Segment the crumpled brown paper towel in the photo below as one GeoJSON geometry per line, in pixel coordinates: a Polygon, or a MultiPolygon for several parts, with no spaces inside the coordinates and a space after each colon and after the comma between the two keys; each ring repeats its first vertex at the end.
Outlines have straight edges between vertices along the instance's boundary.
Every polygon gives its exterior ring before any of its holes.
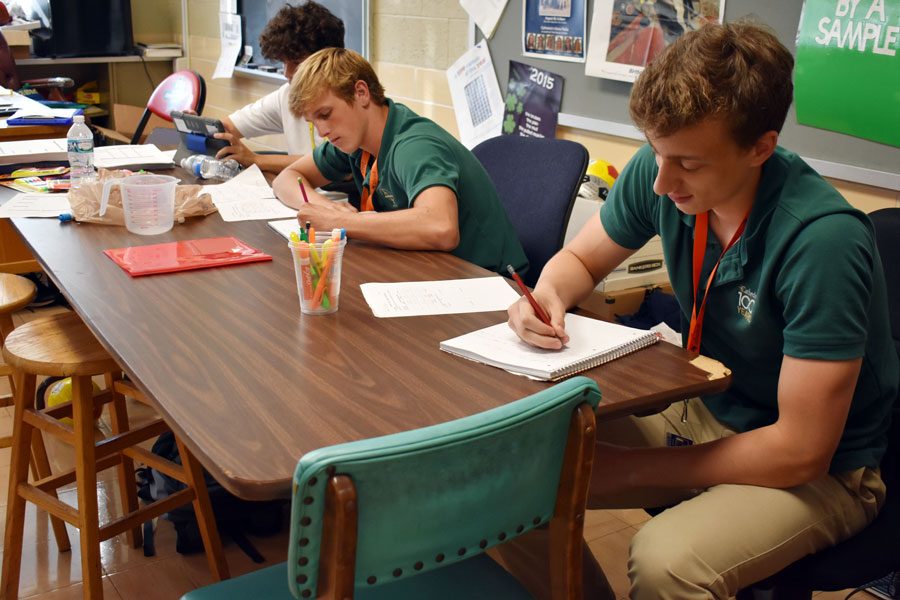
{"type": "MultiPolygon", "coordinates": [[[[79,187],[70,190],[68,195],[72,214],[75,221],[124,226],[125,224],[120,186],[113,186],[110,191],[107,210],[103,216],[99,215],[103,184],[105,180],[122,178],[134,173],[126,170],[114,170],[100,169],[97,180],[83,184],[79,187]]],[[[194,184],[190,185],[176,185],[175,210],[174,218],[176,223],[182,223],[188,217],[207,215],[217,211],[210,195],[201,191],[204,186],[194,184]]]]}

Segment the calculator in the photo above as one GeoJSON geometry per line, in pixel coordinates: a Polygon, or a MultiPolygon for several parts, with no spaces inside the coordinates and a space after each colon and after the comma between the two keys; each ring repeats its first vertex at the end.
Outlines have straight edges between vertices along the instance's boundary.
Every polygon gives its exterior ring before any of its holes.
{"type": "Polygon", "coordinates": [[[172,111],[171,116],[181,142],[174,158],[177,165],[184,158],[193,154],[203,154],[214,157],[219,150],[229,145],[227,141],[211,137],[216,133],[221,133],[226,131],[220,120],[191,114],[186,114],[180,111],[172,111]]]}

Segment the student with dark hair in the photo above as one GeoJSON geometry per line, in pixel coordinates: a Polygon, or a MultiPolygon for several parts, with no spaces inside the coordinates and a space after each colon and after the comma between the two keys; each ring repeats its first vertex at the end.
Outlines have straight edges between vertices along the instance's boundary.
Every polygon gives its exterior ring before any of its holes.
{"type": "Polygon", "coordinates": [[[277,173],[303,155],[311,153],[315,144],[319,142],[311,125],[300,116],[296,116],[289,110],[288,101],[290,81],[300,64],[311,55],[322,48],[335,47],[344,48],[344,23],[320,4],[310,0],[299,6],[285,5],[267,24],[260,37],[260,50],[267,59],[281,61],[284,66],[284,74],[288,81],[278,89],[257,101],[238,110],[222,120],[226,132],[215,137],[228,140],[232,144],[218,151],[217,158],[231,157],[244,166],[256,164],[263,170],[277,173]],[[287,147],[287,155],[259,154],[252,151],[243,143],[242,138],[250,138],[270,134],[284,134],[287,147]]]}
{"type": "MultiPolygon", "coordinates": [[[[885,281],[871,223],[797,155],[776,145],[792,98],[792,54],[766,29],[746,22],[707,26],[685,34],[646,67],[632,90],[629,111],[649,142],[628,163],[599,213],[545,267],[532,295],[552,318],[546,326],[527,302],[517,302],[509,308],[509,325],[526,343],[553,350],[566,342],[565,311],[581,302],[610,271],[657,234],[661,238],[672,285],[681,310],[686,349],[722,362],[733,372],[731,388],[722,393],[678,402],[659,414],[599,423],[588,508],[672,506],[647,522],[632,538],[628,563],[632,599],[686,600],[728,597],[805,556],[847,539],[875,519],[886,493],[878,468],[886,447],[891,406],[898,391],[898,363],[890,333],[885,281]]],[[[540,531],[498,549],[505,563],[544,598],[549,584],[540,531]]],[[[587,553],[585,598],[608,597],[600,572],[587,553]]]]}

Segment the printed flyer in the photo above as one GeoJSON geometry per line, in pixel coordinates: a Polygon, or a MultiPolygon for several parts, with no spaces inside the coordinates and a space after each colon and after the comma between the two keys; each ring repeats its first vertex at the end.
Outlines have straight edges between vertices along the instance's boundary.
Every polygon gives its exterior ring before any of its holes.
{"type": "Polygon", "coordinates": [[[503,125],[503,134],[543,138],[555,138],[564,80],[561,76],[532,66],[514,61],[510,61],[508,86],[505,101],[505,111],[503,125]]]}
{"type": "Polygon", "coordinates": [[[586,16],[586,0],[526,0],[523,4],[523,52],[525,56],[554,60],[574,62],[585,62],[586,16]]]}

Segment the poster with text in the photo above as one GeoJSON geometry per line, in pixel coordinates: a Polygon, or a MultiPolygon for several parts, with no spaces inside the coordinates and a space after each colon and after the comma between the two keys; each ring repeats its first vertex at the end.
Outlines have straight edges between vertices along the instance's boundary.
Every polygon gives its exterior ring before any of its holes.
{"type": "Polygon", "coordinates": [[[500,135],[502,122],[504,115],[504,102],[493,66],[486,40],[482,40],[459,58],[446,72],[461,142],[470,149],[484,140],[500,135]]]}
{"type": "Polygon", "coordinates": [[[554,138],[560,109],[564,78],[556,74],[525,64],[510,60],[508,85],[505,100],[505,109],[502,133],[526,137],[554,138]]]}
{"type": "Polygon", "coordinates": [[[695,30],[708,22],[720,22],[724,9],[724,0],[595,0],[591,26],[591,33],[585,68],[586,75],[630,82],[635,81],[646,65],[685,32],[695,30]]]}
{"type": "Polygon", "coordinates": [[[586,0],[525,0],[523,4],[523,53],[528,56],[561,61],[584,62],[585,58],[586,23],[586,0]]]}
{"type": "Polygon", "coordinates": [[[800,20],[794,78],[797,121],[802,124],[835,131],[900,147],[900,2],[893,0],[806,0],[800,20]]]}

